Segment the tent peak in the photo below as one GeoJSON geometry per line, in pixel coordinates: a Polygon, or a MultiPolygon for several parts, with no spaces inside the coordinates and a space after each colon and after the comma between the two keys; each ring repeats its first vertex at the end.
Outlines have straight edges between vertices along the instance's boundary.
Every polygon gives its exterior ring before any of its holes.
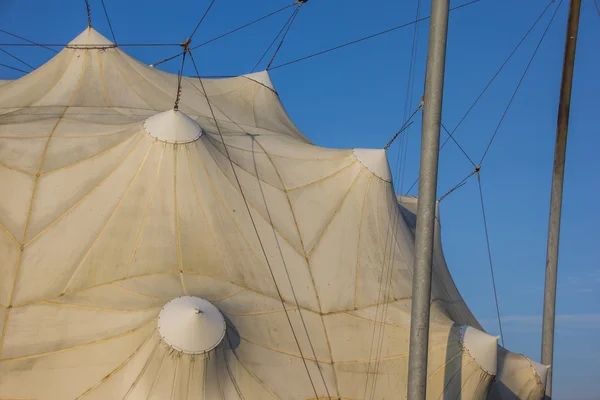
{"type": "Polygon", "coordinates": [[[268,71],[264,70],[266,71],[261,71],[253,73],[242,75],[242,76],[254,81],[272,90],[272,91],[276,91],[275,90],[274,86],[270,78],[268,71]]]}
{"type": "Polygon", "coordinates": [[[81,48],[98,47],[115,47],[116,45],[104,36],[94,29],[90,27],[88,27],[74,39],[69,43],[67,47],[81,48]]]}
{"type": "Polygon", "coordinates": [[[354,156],[363,166],[376,176],[384,181],[391,182],[392,178],[391,172],[390,170],[386,152],[384,149],[353,149],[354,156]]]}
{"type": "Polygon", "coordinates": [[[181,296],[171,300],[160,310],[158,321],[158,331],[163,341],[176,351],[188,354],[203,354],[209,352],[220,344],[224,337],[226,330],[226,324],[223,316],[217,308],[209,302],[201,298],[193,296],[181,296]]]}
{"type": "Polygon", "coordinates": [[[478,365],[489,374],[493,375],[497,375],[497,367],[498,359],[497,355],[498,341],[499,337],[490,335],[476,328],[466,325],[462,325],[460,329],[460,337],[464,348],[478,365]]]}
{"type": "Polygon", "coordinates": [[[527,358],[527,359],[532,366],[536,371],[539,377],[543,387],[545,387],[548,373],[550,366],[539,363],[531,359],[527,358]]]}
{"type": "Polygon", "coordinates": [[[181,111],[172,109],[167,111],[161,112],[150,117],[144,122],[144,129],[153,137],[164,142],[171,143],[188,143],[197,140],[202,134],[202,130],[198,123],[181,111]]]}

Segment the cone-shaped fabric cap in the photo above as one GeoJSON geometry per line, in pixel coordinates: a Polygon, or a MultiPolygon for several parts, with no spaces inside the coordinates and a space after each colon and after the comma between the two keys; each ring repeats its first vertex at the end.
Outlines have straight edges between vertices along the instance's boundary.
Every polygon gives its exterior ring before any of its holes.
{"type": "Polygon", "coordinates": [[[391,174],[387,158],[386,151],[382,149],[354,149],[353,152],[358,161],[366,168],[376,176],[385,181],[391,182],[391,174]]]}
{"type": "Polygon", "coordinates": [[[461,339],[464,347],[483,370],[495,376],[497,372],[497,347],[498,337],[492,336],[482,331],[467,325],[463,325],[461,328],[461,339]]]}
{"type": "Polygon", "coordinates": [[[226,325],[223,317],[217,308],[207,301],[198,297],[190,296],[182,296],[169,301],[161,310],[158,321],[158,330],[163,340],[175,350],[188,354],[203,354],[213,349],[219,345],[225,335],[226,325]]]}
{"type": "Polygon", "coordinates": [[[548,373],[549,366],[547,365],[542,364],[530,359],[528,359],[528,360],[536,371],[539,376],[540,379],[543,387],[545,387],[548,373]]]}
{"type": "Polygon", "coordinates": [[[79,35],[69,43],[68,47],[110,47],[115,45],[108,39],[92,28],[88,27],[79,35]]]}
{"type": "Polygon", "coordinates": [[[144,123],[144,127],[150,135],[162,141],[169,143],[188,143],[194,141],[200,137],[202,133],[200,126],[192,119],[180,111],[171,110],[160,113],[148,118],[144,123]]]}

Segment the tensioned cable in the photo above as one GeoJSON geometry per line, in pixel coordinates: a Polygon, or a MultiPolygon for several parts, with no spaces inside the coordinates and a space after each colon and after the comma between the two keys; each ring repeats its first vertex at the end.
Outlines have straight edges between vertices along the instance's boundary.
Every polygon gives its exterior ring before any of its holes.
{"type": "Polygon", "coordinates": [[[481,165],[487,154],[504,120],[521,85],[524,80],[527,73],[547,33],[559,10],[563,0],[560,0],[553,14],[534,51],[519,81],[496,128],[489,142],[479,163],[481,165]]]}
{"type": "MultiPolygon", "coordinates": [[[[376,391],[381,363],[381,357],[385,335],[385,323],[389,306],[389,296],[392,286],[392,281],[395,257],[395,227],[400,216],[398,211],[393,215],[397,218],[388,218],[390,225],[388,228],[388,236],[384,248],[384,266],[387,253],[387,242],[390,241],[390,248],[391,256],[388,257],[389,265],[384,288],[383,297],[384,302],[381,313],[381,325],[379,329],[378,342],[375,359],[375,363],[370,398],[375,399],[376,391]]],[[[418,111],[422,109],[423,103],[421,102],[409,117],[409,111],[412,104],[413,98],[418,45],[418,32],[419,24],[417,21],[414,25],[409,68],[405,98],[403,118],[405,124],[413,118],[418,111]]],[[[407,133],[401,136],[397,157],[397,171],[396,176],[400,175],[399,185],[402,187],[404,179],[404,175],[408,151],[408,141],[409,137],[407,133]],[[402,164],[402,170],[401,175],[398,171],[402,164]]],[[[421,0],[418,0],[415,15],[415,21],[420,20],[421,0]]],[[[365,385],[365,394],[368,387],[369,375],[367,369],[367,377],[365,385]]],[[[397,210],[397,206],[391,208],[390,213],[394,210],[397,210]]],[[[377,324],[377,307],[376,309],[375,324],[377,324]]],[[[397,201],[395,195],[393,201],[397,201]]],[[[389,147],[391,141],[385,148],[389,147]]],[[[410,126],[408,124],[406,131],[410,126]]]]}
{"type": "Polygon", "coordinates": [[[22,40],[39,47],[45,48],[56,53],[58,53],[58,51],[49,47],[37,43],[25,38],[15,34],[9,32],[2,29],[0,29],[0,32],[16,38],[22,40]]]}
{"type": "Polygon", "coordinates": [[[395,250],[397,229],[396,228],[400,214],[395,195],[392,191],[393,198],[388,210],[388,219],[389,223],[384,244],[382,268],[375,312],[369,357],[369,362],[367,365],[367,371],[363,398],[366,399],[367,391],[369,384],[369,377],[373,374],[373,380],[370,393],[370,398],[373,399],[376,394],[376,388],[381,360],[385,330],[386,325],[385,320],[389,306],[394,264],[396,252],[395,250]],[[375,348],[375,356],[373,359],[373,346],[377,340],[377,344],[375,348]],[[371,359],[375,364],[371,374],[371,359]],[[376,339],[375,335],[378,326],[379,328],[376,339]],[[388,243],[390,252],[388,254],[388,243]]]}
{"type": "Polygon", "coordinates": [[[302,3],[292,12],[292,13],[281,28],[280,30],[272,41],[264,52],[256,63],[251,72],[255,72],[259,65],[270,50],[277,40],[281,35],[285,29],[295,17],[302,3]]]}
{"type": "MultiPolygon", "coordinates": [[[[261,192],[270,223],[284,268],[291,289],[295,304],[298,309],[299,316],[305,332],[311,350],[316,363],[328,397],[331,398],[329,390],[318,360],[314,346],[307,327],[304,318],[293,284],[283,253],[279,244],[279,240],[273,223],[268,205],[262,189],[261,180],[255,164],[255,172],[261,192]]],[[[240,130],[248,135],[252,140],[252,147],[256,142],[266,155],[267,153],[263,146],[254,138],[255,137],[230,117],[221,109],[215,105],[215,108],[219,111],[230,121],[237,126],[240,130]]],[[[205,94],[193,85],[198,91],[204,95],[205,94]]],[[[190,52],[190,58],[192,57],[192,53],[190,52]]],[[[196,67],[196,72],[198,75],[198,71],[196,67]]],[[[210,101],[208,97],[206,101],[210,101]]],[[[254,156],[254,149],[253,151],[253,158],[254,156]]]]}
{"type": "Polygon", "coordinates": [[[599,16],[600,16],[600,6],[598,4],[598,0],[594,0],[594,4],[595,6],[599,16]]]}
{"type": "MultiPolygon", "coordinates": [[[[334,47],[306,56],[287,62],[280,64],[269,69],[272,70],[286,66],[331,52],[345,47],[389,33],[415,24],[429,19],[430,15],[411,22],[404,24],[367,36],[334,47]]],[[[452,8],[448,11],[453,11],[473,4],[478,2],[481,0],[474,0],[452,8]]]]}
{"type": "Polygon", "coordinates": [[[195,34],[202,23],[211,9],[215,2],[215,0],[212,0],[210,4],[206,10],[196,26],[193,31],[189,38],[192,39],[195,34]]]}
{"type": "MultiPolygon", "coordinates": [[[[531,26],[520,40],[489,81],[462,117],[446,139],[445,140],[440,147],[440,151],[444,148],[447,143],[453,136],[456,131],[466,118],[471,112],[479,101],[487,91],[491,85],[499,75],[504,68],[539,22],[554,2],[550,1],[544,8],[531,26]]],[[[410,192],[418,182],[419,178],[417,177],[410,187],[405,193],[410,193],[410,192]]]]}
{"type": "MultiPolygon", "coordinates": [[[[381,354],[383,350],[383,343],[385,336],[385,323],[387,312],[389,305],[389,294],[391,289],[395,255],[395,233],[394,228],[397,222],[398,213],[388,216],[389,225],[384,246],[384,260],[380,279],[380,285],[377,298],[377,303],[369,353],[369,360],[365,382],[363,398],[367,399],[367,392],[369,388],[369,382],[371,366],[371,361],[373,358],[373,347],[376,341],[374,362],[373,371],[373,378],[369,397],[372,399],[375,397],[379,371],[381,363],[381,354]],[[388,256],[388,243],[391,254],[392,255],[388,256]],[[387,272],[385,267],[387,258],[388,263],[387,272]],[[377,326],[379,325],[379,331],[376,338],[377,326]],[[383,299],[384,305],[380,304],[383,299]],[[381,319],[381,324],[377,323],[381,319]]],[[[403,116],[404,123],[402,128],[388,143],[383,149],[387,150],[400,133],[407,129],[412,123],[412,119],[418,111],[423,107],[421,103],[409,117],[408,114],[409,108],[412,101],[412,89],[415,78],[414,71],[416,63],[416,47],[418,31],[418,22],[414,26],[408,77],[403,116]]],[[[400,139],[397,157],[397,173],[401,164],[400,159],[406,160],[407,150],[407,136],[405,133],[400,139]]],[[[420,0],[419,0],[416,11],[415,20],[419,22],[420,12],[420,0]]],[[[392,213],[397,207],[391,207],[388,213],[392,213]]],[[[394,197],[393,201],[397,201],[394,197]]]]}
{"type": "Polygon", "coordinates": [[[27,74],[28,72],[19,68],[10,66],[2,63],[0,63],[0,66],[10,69],[22,72],[27,74]]]}
{"type": "Polygon", "coordinates": [[[438,199],[438,203],[439,203],[456,190],[460,188],[465,185],[467,180],[472,176],[480,171],[480,167],[476,166],[474,170],[470,173],[457,184],[449,190],[438,199]]]}
{"type": "MultiPolygon", "coordinates": [[[[526,39],[542,18],[551,6],[555,0],[551,0],[546,6],[534,22],[515,47],[501,65],[490,80],[486,85],[472,104],[459,121],[452,131],[452,135],[467,117],[501,72],[526,39]]],[[[450,138],[449,136],[442,144],[442,149],[450,138]]]]}
{"type": "MultiPolygon", "coordinates": [[[[279,298],[300,354],[312,388],[316,398],[319,398],[317,391],[308,368],[308,365],[304,356],[297,336],[295,332],[286,306],[276,280],[261,238],[242,187],[241,182],[240,182],[232,160],[230,154],[214,112],[213,108],[201,78],[191,51],[189,51],[191,60],[195,70],[204,95],[206,97],[207,103],[219,135],[223,144],[227,159],[228,159],[235,179],[239,189],[254,230],[256,234],[263,255],[276,289],[279,298]]],[[[315,360],[318,365],[318,359],[315,360]]]]}
{"type": "MultiPolygon", "coordinates": [[[[276,246],[278,248],[279,252],[293,296],[295,305],[297,306],[300,319],[307,337],[308,342],[317,365],[318,366],[320,365],[315,351],[314,346],[306,325],[301,308],[298,301],[296,294],[283,253],[279,244],[279,240],[271,217],[270,210],[266,201],[262,187],[261,181],[256,164],[255,166],[255,172],[267,214],[271,228],[275,238],[276,246]]],[[[268,154],[262,145],[254,137],[254,135],[249,132],[225,113],[223,110],[216,106],[214,107],[219,111],[231,122],[237,126],[240,130],[248,135],[252,140],[252,145],[253,147],[255,142],[262,149],[265,154],[268,154]]],[[[324,386],[329,398],[330,398],[329,390],[322,371],[320,367],[318,368],[323,382],[324,386]]],[[[194,86],[200,93],[204,94],[204,93],[194,86]]],[[[254,149],[253,151],[253,158],[254,156],[254,149]]]]}
{"type": "MultiPolygon", "coordinates": [[[[381,360],[385,330],[385,323],[387,312],[389,305],[389,295],[391,288],[395,255],[395,233],[394,228],[397,222],[397,213],[392,216],[388,215],[389,226],[384,247],[384,257],[380,279],[380,284],[377,297],[377,305],[375,311],[375,320],[373,326],[367,371],[364,388],[363,398],[366,399],[369,386],[369,382],[371,366],[371,361],[373,358],[373,347],[377,339],[375,353],[373,371],[373,378],[369,397],[372,399],[376,396],[376,388],[381,360]],[[391,254],[388,258],[388,242],[390,245],[390,250],[391,254]],[[377,326],[379,325],[379,331],[376,338],[377,326]],[[388,262],[388,266],[386,271],[386,258],[388,262]],[[381,319],[381,324],[378,323],[380,315],[381,319]]],[[[400,134],[407,130],[413,122],[412,119],[422,107],[420,103],[410,116],[408,116],[409,105],[412,101],[412,92],[411,87],[414,83],[414,67],[416,63],[416,49],[418,22],[414,26],[409,73],[407,80],[407,88],[404,109],[404,122],[401,128],[383,148],[387,151],[392,144],[400,134]]],[[[401,137],[398,154],[397,167],[400,168],[400,153],[406,155],[406,133],[401,137]]],[[[419,0],[416,12],[415,20],[419,21],[420,7],[420,0],[419,0]]],[[[396,209],[396,207],[391,207],[389,213],[396,209]]],[[[393,201],[397,201],[394,197],[393,201]]]]}
{"type": "Polygon", "coordinates": [[[300,0],[298,6],[293,14],[289,23],[282,37],[280,42],[277,47],[268,64],[266,70],[269,70],[275,58],[282,46],[300,10],[303,5],[305,4],[306,0],[300,0]]]}
{"type": "Polygon", "coordinates": [[[0,51],[6,54],[16,60],[25,65],[33,70],[35,69],[34,67],[29,64],[18,57],[5,50],[1,48],[0,47],[0,51]]]}
{"type": "Polygon", "coordinates": [[[332,399],[324,376],[319,364],[318,358],[308,331],[297,297],[282,250],[280,245],[278,236],[274,226],[269,207],[268,207],[265,195],[263,189],[255,157],[254,144],[257,143],[262,149],[266,153],[265,149],[258,142],[253,135],[249,135],[252,141],[252,151],[255,173],[269,222],[271,226],[275,242],[281,258],[292,293],[306,335],[319,372],[327,394],[327,399],[332,399]]]}
{"type": "Polygon", "coordinates": [[[101,3],[107,20],[109,27],[113,40],[114,43],[117,44],[116,38],[114,33],[112,25],[107,11],[104,0],[101,0],[101,3]]]}
{"type": "MultiPolygon", "coordinates": [[[[491,248],[487,223],[482,187],[481,183],[480,166],[488,152],[491,145],[518,91],[549,29],[559,10],[563,0],[560,0],[537,45],[520,79],[491,139],[479,163],[474,172],[477,176],[480,198],[486,243],[494,296],[501,341],[503,348],[505,345],[504,336],[502,328],[501,317],[498,298],[492,258],[491,248]]],[[[462,185],[474,173],[472,173],[442,198],[462,185]]]]}
{"type": "Polygon", "coordinates": [[[492,260],[491,249],[489,238],[485,209],[482,189],[480,173],[477,170],[477,177],[479,189],[480,198],[483,220],[486,242],[492,280],[493,289],[497,314],[499,328],[502,345],[504,348],[505,344],[504,341],[504,337],[502,329],[501,318],[499,307],[499,303],[498,299],[495,279],[492,260]]]}
{"type": "MultiPolygon", "coordinates": [[[[502,346],[505,346],[501,320],[501,315],[500,311],[493,265],[486,215],[482,187],[481,183],[480,166],[486,155],[516,95],[548,31],[559,10],[563,0],[560,0],[534,51],[508,104],[488,145],[483,155],[479,164],[474,171],[477,175],[480,199],[485,235],[489,262],[493,288],[494,297],[502,346]]],[[[472,173],[459,184],[460,185],[474,173],[472,173]]],[[[456,189],[454,187],[450,192],[456,189]]],[[[443,196],[444,198],[447,194],[443,196]]]]}
{"type": "Polygon", "coordinates": [[[90,5],[88,0],[84,0],[86,7],[87,14],[88,28],[91,28],[92,26],[91,14],[91,10],[90,5]]]}
{"type": "Polygon", "coordinates": [[[476,166],[475,162],[472,159],[466,152],[463,147],[459,144],[457,140],[454,138],[453,133],[450,132],[442,122],[441,126],[446,133],[448,134],[448,138],[445,140],[449,140],[452,139],[453,141],[463,154],[469,161],[475,168],[476,166]]]}
{"type": "Polygon", "coordinates": [[[173,109],[177,112],[179,108],[179,104],[182,88],[182,80],[186,56],[188,52],[188,48],[190,41],[189,37],[182,45],[184,47],[184,51],[182,55],[182,61],[181,66],[178,72],[177,81],[177,89],[176,96],[173,109]]]}
{"type": "Polygon", "coordinates": [[[389,148],[399,135],[408,128],[407,124],[411,121],[414,116],[422,107],[422,105],[419,105],[410,116],[404,123],[402,126],[388,142],[384,147],[384,150],[388,150],[389,148]]]}
{"type": "MultiPolygon", "coordinates": [[[[411,53],[407,83],[405,98],[403,119],[406,120],[409,111],[413,101],[414,88],[416,73],[415,75],[416,67],[418,46],[419,30],[419,23],[414,24],[412,43],[411,53]]],[[[396,166],[396,173],[399,188],[398,193],[402,193],[402,189],[404,184],[404,180],[408,155],[409,136],[407,133],[401,140],[397,155],[396,166]]],[[[420,19],[421,4],[421,0],[418,0],[416,9],[415,20],[420,19]]]]}
{"type": "MultiPolygon", "coordinates": [[[[196,49],[218,40],[236,32],[252,25],[265,19],[281,12],[293,6],[295,2],[290,4],[275,11],[265,15],[257,19],[243,25],[213,38],[198,45],[191,47],[190,50],[196,49]]],[[[155,63],[151,64],[151,66],[156,66],[163,63],[174,59],[183,53],[180,53],[173,56],[166,58],[155,63]]]]}
{"type": "Polygon", "coordinates": [[[396,138],[410,127],[414,122],[415,121],[407,121],[394,135],[390,141],[384,146],[384,150],[387,150],[396,138]]]}
{"type": "MultiPolygon", "coordinates": [[[[383,305],[378,342],[378,347],[376,353],[373,382],[371,390],[371,400],[375,399],[376,391],[376,387],[378,380],[381,361],[381,357],[385,335],[387,313],[390,305],[390,296],[392,289],[392,281],[396,254],[395,247],[397,243],[397,239],[396,235],[397,231],[395,228],[401,216],[397,203],[397,199],[394,192],[393,202],[395,203],[390,208],[390,213],[396,211],[394,214],[397,218],[391,218],[391,222],[388,228],[388,236],[389,240],[386,240],[385,248],[387,249],[387,242],[390,242],[390,248],[391,256],[388,256],[388,262],[389,264],[383,297],[384,304],[383,305]]],[[[387,251],[384,251],[384,265],[385,261],[387,251]]],[[[375,322],[377,325],[377,316],[375,322]]]]}
{"type": "MultiPolygon", "coordinates": [[[[47,48],[52,47],[68,47],[88,49],[94,48],[93,46],[64,44],[48,43],[44,44],[32,43],[0,43],[0,46],[5,47],[29,47],[38,46],[47,48]]],[[[180,43],[126,43],[124,44],[114,45],[111,47],[167,47],[180,46],[180,43]]],[[[96,46],[99,48],[106,48],[112,46],[106,46],[96,46]]],[[[183,53],[179,53],[177,56],[181,55],[183,53]]],[[[56,50],[49,49],[56,52],[56,50]]]]}

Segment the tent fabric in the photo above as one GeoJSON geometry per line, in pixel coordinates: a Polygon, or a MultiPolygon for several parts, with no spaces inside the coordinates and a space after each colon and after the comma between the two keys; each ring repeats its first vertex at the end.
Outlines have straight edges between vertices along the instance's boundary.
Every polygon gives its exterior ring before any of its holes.
{"type": "MultiPolygon", "coordinates": [[[[488,400],[541,400],[544,396],[546,374],[548,367],[537,363],[520,354],[513,353],[498,345],[498,352],[497,373],[490,389],[488,400]]],[[[436,212],[434,239],[434,248],[432,298],[434,303],[438,298],[447,305],[448,316],[455,322],[472,326],[482,329],[480,325],[472,314],[455,286],[444,258],[441,243],[441,226],[438,206],[436,212]]],[[[413,232],[416,228],[416,214],[418,199],[414,197],[397,195],[397,199],[402,213],[407,224],[413,232]]]]}
{"type": "MultiPolygon", "coordinates": [[[[91,28],[38,70],[0,87],[0,180],[5,188],[0,194],[0,398],[71,399],[331,399],[397,398],[406,392],[414,234],[408,204],[399,208],[391,181],[382,178],[387,161],[382,150],[360,160],[355,151],[316,147],[298,130],[287,115],[266,72],[226,79],[203,79],[205,94],[197,78],[183,78],[179,111],[200,125],[202,135],[187,143],[162,141],[181,127],[160,123],[152,136],[145,128],[146,119],[173,110],[178,76],[153,69],[128,56],[91,28]],[[216,305],[228,324],[224,341],[215,349],[201,356],[180,353],[161,340],[157,328],[158,313],[167,302],[179,296],[198,296],[216,305]],[[217,119],[212,118],[207,96],[217,119]]],[[[445,264],[438,237],[436,248],[427,398],[486,398],[495,371],[481,367],[479,350],[496,351],[496,338],[482,333],[474,344],[461,336],[461,325],[481,328],[460,297],[445,264]]]]}
{"type": "Polygon", "coordinates": [[[544,398],[545,385],[548,367],[537,363],[520,354],[513,353],[499,346],[498,355],[498,363],[499,367],[498,372],[490,389],[489,400],[519,400],[523,399],[532,400],[536,400],[544,398]]]}

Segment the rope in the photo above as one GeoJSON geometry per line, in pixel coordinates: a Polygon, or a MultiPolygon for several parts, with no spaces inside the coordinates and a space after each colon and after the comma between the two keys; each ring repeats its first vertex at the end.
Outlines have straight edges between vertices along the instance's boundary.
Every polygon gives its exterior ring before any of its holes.
{"type": "Polygon", "coordinates": [[[453,133],[449,132],[449,131],[443,123],[441,123],[441,126],[446,133],[448,134],[448,138],[446,140],[452,139],[453,141],[464,155],[474,167],[477,167],[475,163],[453,136],[453,133]]]}
{"type": "MultiPolygon", "coordinates": [[[[490,80],[477,97],[452,131],[454,133],[470,113],[482,97],[504,68],[526,39],[554,2],[550,1],[543,10],[531,26],[508,56],[501,65],[490,80]]],[[[450,138],[447,138],[442,145],[441,147],[442,149],[450,138]]]]}
{"type": "Polygon", "coordinates": [[[594,4],[599,16],[600,16],[600,7],[598,3],[598,0],[594,0],[594,4]]]}
{"type": "Polygon", "coordinates": [[[215,0],[212,0],[210,4],[205,12],[194,29],[192,33],[189,37],[190,39],[191,40],[202,23],[206,17],[208,13],[211,9],[215,2],[215,0]]]}
{"type": "MultiPolygon", "coordinates": [[[[285,314],[301,357],[313,391],[317,400],[319,397],[317,391],[309,371],[307,363],[302,351],[298,338],[294,330],[289,314],[282,296],[266,252],[248,203],[241,184],[236,171],[227,146],[214,112],[212,105],[199,74],[192,52],[189,51],[191,59],[203,93],[207,101],[211,115],[215,123],[219,136],[224,147],[227,159],[228,159],[233,172],[234,177],[243,200],[257,238],[266,263],[285,314]]],[[[317,359],[314,360],[318,363],[317,359]]]]}
{"type": "Polygon", "coordinates": [[[487,146],[479,163],[481,165],[487,154],[505,118],[520,87],[523,82],[526,75],[546,35],[559,10],[563,0],[560,0],[556,8],[538,43],[523,73],[508,103],[496,128],[487,146]]]}
{"type": "Polygon", "coordinates": [[[258,167],[256,163],[255,157],[254,144],[257,143],[266,155],[265,150],[256,139],[254,135],[249,134],[252,141],[252,151],[255,174],[266,211],[269,222],[271,226],[275,242],[281,258],[292,293],[295,302],[298,309],[299,315],[313,355],[318,367],[319,372],[327,394],[327,399],[332,399],[325,379],[322,370],[319,366],[319,362],[302,313],[299,304],[297,297],[282,250],[279,241],[277,233],[274,226],[269,207],[268,206],[259,175],[258,167]]]}
{"type": "Polygon", "coordinates": [[[91,16],[91,10],[90,5],[88,0],[84,0],[85,2],[87,14],[88,28],[90,28],[92,27],[91,16]]]}
{"type": "MultiPolygon", "coordinates": [[[[269,69],[272,70],[293,64],[299,62],[322,55],[339,49],[359,43],[363,41],[371,39],[397,30],[410,26],[429,19],[430,15],[410,22],[405,24],[401,25],[363,37],[359,39],[355,40],[306,56],[278,65],[269,69]]],[[[481,0],[474,0],[452,8],[448,11],[453,11],[473,4],[478,2],[481,0]]]]}
{"type": "Polygon", "coordinates": [[[191,42],[191,38],[189,38],[184,42],[180,44],[184,49],[182,56],[182,61],[180,69],[178,71],[178,81],[177,88],[176,97],[173,109],[178,112],[179,107],[179,103],[182,89],[181,85],[185,62],[187,53],[189,52],[189,43],[191,42]]]}
{"type": "Polygon", "coordinates": [[[1,48],[0,47],[0,51],[6,54],[16,60],[25,65],[33,70],[35,69],[35,68],[21,59],[5,50],[1,48]]]}
{"type": "Polygon", "coordinates": [[[104,0],[101,0],[101,3],[107,20],[109,27],[113,40],[114,43],[117,44],[116,38],[114,33],[112,25],[107,11],[104,0]]]}
{"type": "MultiPolygon", "coordinates": [[[[320,364],[317,358],[315,349],[309,334],[295,291],[283,253],[279,244],[279,240],[270,215],[270,210],[263,193],[261,181],[255,164],[255,171],[258,183],[263,197],[263,201],[265,206],[277,246],[290,286],[294,299],[295,304],[298,309],[299,315],[310,346],[320,374],[327,394],[330,396],[328,388],[322,371],[319,366],[320,364]]],[[[230,117],[221,109],[213,104],[214,107],[224,115],[227,119],[238,127],[241,131],[245,133],[253,140],[252,145],[254,147],[254,143],[258,144],[266,155],[268,154],[262,145],[258,141],[253,134],[250,133],[230,117]]],[[[197,90],[204,95],[204,93],[194,85],[191,85],[197,90]]],[[[195,73],[198,73],[197,68],[195,73]]],[[[200,75],[195,77],[200,78],[200,75]]],[[[253,158],[254,156],[254,150],[253,150],[253,158]]],[[[190,50],[189,54],[192,54],[190,50]]]]}
{"type": "MultiPolygon", "coordinates": [[[[448,130],[442,122],[441,126],[444,130],[449,136],[446,140],[446,142],[451,139],[452,139],[465,156],[474,167],[477,168],[476,164],[473,161],[462,147],[453,137],[453,132],[449,132],[448,130]]],[[[405,193],[406,194],[410,193],[410,192],[415,186],[418,182],[419,180],[418,176],[413,182],[409,188],[405,193]]],[[[440,146],[440,152],[443,147],[442,146],[444,145],[440,146]]]]}
{"type": "Polygon", "coordinates": [[[298,11],[301,4],[292,12],[292,13],[275,37],[256,63],[252,70],[252,72],[254,72],[275,43],[279,37],[294,18],[298,11]]]}
{"type": "Polygon", "coordinates": [[[394,135],[390,141],[384,146],[384,150],[388,150],[388,149],[393,142],[397,137],[411,126],[414,122],[415,121],[410,121],[408,124],[408,120],[394,135]]]}
{"type": "MultiPolygon", "coordinates": [[[[465,113],[451,132],[449,133],[450,137],[446,138],[440,147],[440,151],[444,148],[448,141],[453,138],[454,134],[474,108],[479,101],[487,91],[489,88],[523,43],[554,2],[552,1],[547,4],[531,26],[520,40],[489,81],[465,113]]],[[[410,192],[418,182],[418,178],[417,177],[410,187],[406,192],[407,195],[410,192]]],[[[442,126],[447,133],[447,129],[442,125],[442,126]]],[[[454,142],[458,145],[455,139],[454,142]]]]}
{"type": "MultiPolygon", "coordinates": [[[[82,45],[60,44],[53,43],[49,44],[40,44],[31,42],[33,43],[0,43],[0,46],[7,47],[27,47],[38,46],[42,47],[47,48],[52,51],[56,52],[58,51],[48,48],[51,47],[63,47],[80,48],[91,49],[96,47],[92,46],[82,45]]],[[[162,47],[179,46],[181,45],[178,43],[127,43],[125,44],[114,45],[108,46],[97,46],[96,48],[119,47],[162,47]]],[[[177,56],[181,55],[183,53],[179,53],[177,56]]]]}
{"type": "MultiPolygon", "coordinates": [[[[394,228],[398,221],[399,214],[397,207],[391,207],[388,214],[389,225],[384,248],[384,259],[383,266],[388,260],[388,269],[384,286],[380,286],[383,284],[384,268],[382,268],[381,280],[378,297],[378,305],[376,308],[375,322],[372,335],[371,348],[369,355],[369,360],[371,360],[372,353],[371,352],[375,339],[376,326],[379,325],[379,332],[377,336],[377,345],[375,353],[375,364],[373,370],[373,379],[370,394],[371,399],[375,398],[381,362],[381,357],[385,335],[385,322],[389,305],[389,300],[392,283],[394,261],[396,253],[394,248],[395,240],[395,232],[394,228]],[[379,308],[381,308],[380,324],[377,324],[379,308]],[[384,303],[382,307],[379,304],[382,299],[384,303]],[[389,249],[391,255],[387,252],[389,242],[390,246],[389,249]],[[394,210],[396,210],[396,214],[390,215],[394,210]]],[[[414,24],[411,52],[404,107],[404,113],[403,117],[405,128],[400,131],[407,130],[412,124],[412,119],[423,106],[423,102],[421,102],[409,117],[410,106],[412,103],[415,78],[416,61],[418,34],[418,22],[414,24]]],[[[402,186],[407,157],[408,147],[408,135],[401,135],[397,157],[397,176],[401,176],[399,185],[402,186]],[[403,165],[402,170],[402,176],[398,172],[400,165],[403,165]]],[[[370,364],[368,365],[363,398],[365,399],[369,384],[369,376],[370,364]]],[[[421,0],[417,2],[415,21],[419,21],[420,17],[421,0]]],[[[384,148],[387,150],[400,133],[397,133],[384,148]]],[[[397,201],[394,197],[393,202],[397,201]]]]}
{"type": "MultiPolygon", "coordinates": [[[[292,3],[275,11],[265,15],[257,19],[225,33],[213,38],[198,45],[191,47],[190,50],[193,50],[218,40],[236,32],[254,24],[285,10],[294,5],[296,3],[292,3]]],[[[151,64],[151,66],[156,66],[163,63],[175,59],[183,53],[179,53],[175,55],[167,58],[166,58],[155,63],[151,64]]]]}
{"type": "Polygon", "coordinates": [[[499,304],[493,267],[490,242],[489,238],[486,215],[485,210],[482,187],[481,182],[481,178],[479,170],[477,170],[477,176],[483,220],[486,242],[489,262],[492,281],[494,297],[495,301],[496,308],[499,328],[502,346],[505,347],[504,337],[502,328],[501,317],[499,308],[499,304]]]}
{"type": "Polygon", "coordinates": [[[42,45],[25,38],[15,34],[9,32],[2,29],[0,29],[0,32],[12,36],[16,38],[30,43],[31,44],[45,48],[56,53],[58,53],[58,51],[49,47],[42,45]]]}
{"type": "MultiPolygon", "coordinates": [[[[411,53],[405,98],[403,119],[406,120],[411,105],[413,101],[413,97],[415,80],[415,74],[417,58],[419,31],[419,23],[414,24],[412,43],[411,53]]],[[[408,157],[409,136],[404,134],[400,144],[396,162],[396,175],[399,179],[398,185],[400,194],[402,191],[406,169],[406,164],[408,157]],[[402,166],[400,171],[401,164],[402,166]]],[[[418,0],[416,9],[415,20],[420,19],[421,4],[421,0],[418,0]]]]}
{"type": "Polygon", "coordinates": [[[476,165],[475,169],[462,180],[457,184],[438,199],[438,203],[440,202],[456,190],[465,185],[467,180],[472,176],[480,171],[480,167],[476,165]]]}
{"type": "Polygon", "coordinates": [[[395,239],[396,232],[395,228],[400,217],[400,213],[395,196],[392,190],[392,201],[394,202],[388,209],[388,220],[389,222],[384,245],[382,268],[380,279],[380,284],[378,292],[375,319],[373,326],[372,336],[364,390],[363,399],[367,398],[367,391],[369,384],[369,377],[373,374],[373,381],[370,393],[370,398],[373,399],[376,394],[376,388],[381,360],[381,356],[386,325],[385,320],[389,306],[394,262],[396,253],[394,246],[397,243],[395,239]],[[375,358],[372,357],[373,353],[373,346],[376,340],[375,333],[378,327],[377,342],[375,353],[375,358]],[[376,360],[371,374],[371,360],[376,360]],[[388,243],[391,254],[388,251],[388,243]]]}
{"type": "Polygon", "coordinates": [[[422,108],[422,104],[420,104],[402,126],[388,142],[384,147],[384,150],[388,150],[388,149],[396,138],[406,129],[411,125],[407,125],[418,111],[422,108]]]}
{"type": "Polygon", "coordinates": [[[26,74],[28,73],[27,71],[14,67],[1,63],[0,62],[0,66],[10,69],[22,72],[26,74]]]}
{"type": "Polygon", "coordinates": [[[280,42],[270,60],[267,66],[266,70],[269,70],[275,58],[282,46],[286,37],[290,30],[303,4],[304,4],[306,0],[305,1],[301,1],[296,9],[292,15],[292,17],[286,30],[282,37],[282,38],[280,42]]]}

